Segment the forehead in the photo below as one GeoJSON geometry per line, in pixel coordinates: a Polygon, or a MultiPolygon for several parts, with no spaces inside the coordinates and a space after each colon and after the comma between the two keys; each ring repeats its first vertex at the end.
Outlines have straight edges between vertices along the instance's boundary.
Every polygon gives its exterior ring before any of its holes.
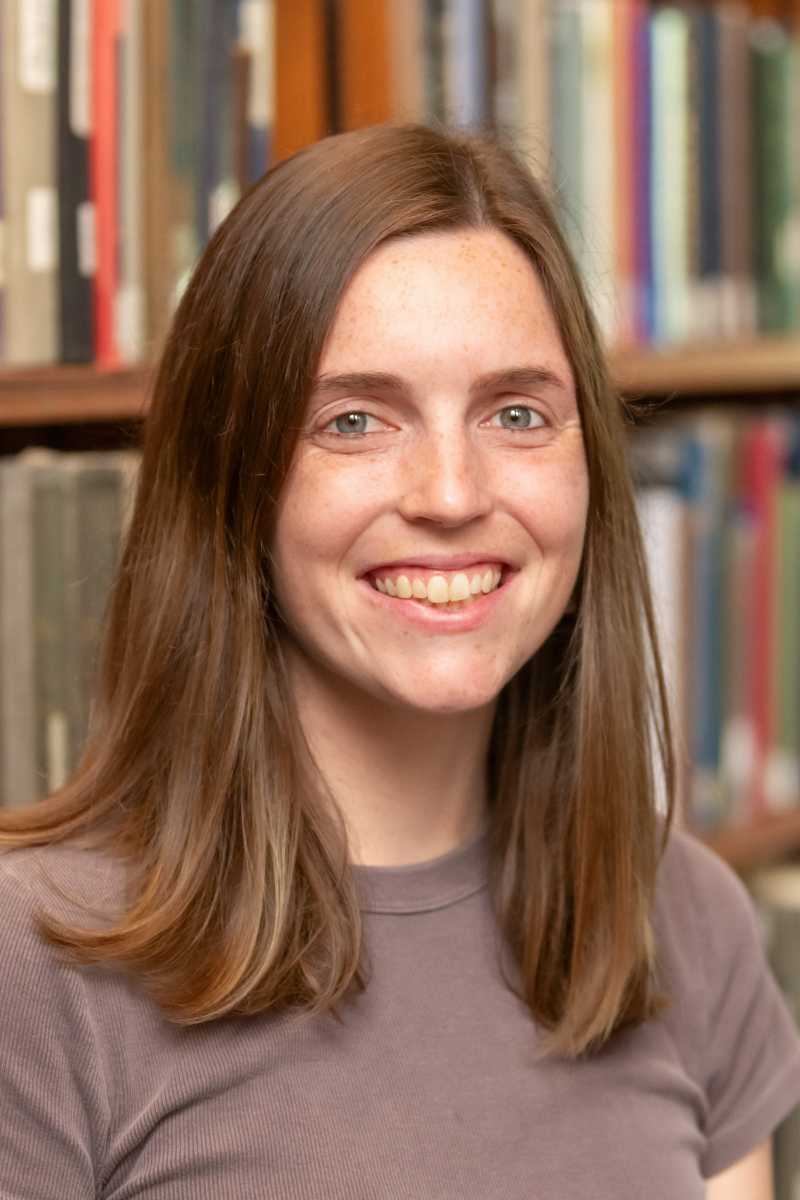
{"type": "Polygon", "coordinates": [[[496,367],[508,366],[508,356],[526,361],[533,351],[569,375],[569,367],[556,322],[535,269],[521,248],[495,228],[427,233],[395,239],[383,244],[360,266],[343,293],[322,354],[321,367],[324,371],[370,365],[375,354],[432,360],[455,354],[479,357],[485,367],[487,355],[497,357],[496,367]]]}

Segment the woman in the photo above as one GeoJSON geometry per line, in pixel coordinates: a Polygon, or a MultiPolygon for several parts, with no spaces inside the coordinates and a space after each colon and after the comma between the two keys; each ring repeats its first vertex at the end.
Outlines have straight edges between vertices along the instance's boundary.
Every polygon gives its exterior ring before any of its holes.
{"type": "Polygon", "coordinates": [[[0,1194],[48,1197],[531,1197],[691,1200],[704,1196],[769,1196],[769,1134],[800,1098],[799,1039],[765,964],[746,891],[727,867],[672,825],[673,761],[664,687],[625,451],[625,424],[575,268],[540,189],[510,151],[488,139],[412,126],[382,126],[326,139],[273,168],[217,230],[183,296],[156,375],[136,503],[109,611],[90,736],[80,770],[62,791],[0,821],[4,956],[0,1194]],[[654,716],[669,805],[659,818],[648,721],[654,716]]]}

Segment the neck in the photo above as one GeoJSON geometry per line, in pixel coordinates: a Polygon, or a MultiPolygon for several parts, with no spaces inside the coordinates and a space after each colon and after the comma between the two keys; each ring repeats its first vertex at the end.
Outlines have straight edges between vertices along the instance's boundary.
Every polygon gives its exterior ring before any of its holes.
{"type": "Polygon", "coordinates": [[[369,866],[401,866],[441,856],[471,840],[485,824],[487,812],[486,768],[489,740],[496,705],[468,712],[440,714],[393,706],[346,683],[305,669],[302,660],[290,661],[290,678],[299,720],[314,759],[346,822],[352,863],[369,866]]]}

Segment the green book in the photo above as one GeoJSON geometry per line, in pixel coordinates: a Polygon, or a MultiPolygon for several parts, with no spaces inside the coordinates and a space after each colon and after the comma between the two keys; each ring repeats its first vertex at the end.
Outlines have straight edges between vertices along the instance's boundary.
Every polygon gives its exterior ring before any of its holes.
{"type": "Polygon", "coordinates": [[[99,649],[112,584],[116,570],[122,519],[121,502],[122,471],[118,451],[68,454],[64,456],[65,490],[68,496],[66,540],[74,546],[74,560],[70,567],[67,586],[72,655],[69,668],[71,688],[70,754],[74,767],[79,764],[88,731],[99,649]]]}
{"type": "Polygon", "coordinates": [[[792,142],[791,102],[792,60],[791,44],[789,34],[776,21],[762,20],[753,24],[750,39],[754,109],[753,136],[753,156],[755,251],[759,331],[770,333],[784,332],[797,326],[800,309],[800,249],[796,224],[793,219],[792,162],[795,152],[792,142]]]}
{"type": "Polygon", "coordinates": [[[49,460],[31,465],[32,479],[31,510],[33,553],[33,593],[35,720],[36,769],[39,793],[44,796],[61,787],[67,779],[70,769],[68,700],[69,690],[65,657],[70,635],[66,624],[65,589],[68,548],[64,536],[64,479],[59,456],[54,453],[49,460]]]}
{"type": "Polygon", "coordinates": [[[3,778],[2,795],[4,805],[14,807],[39,799],[42,789],[37,774],[36,747],[36,708],[33,604],[34,590],[32,520],[32,501],[34,468],[52,462],[52,452],[32,447],[19,455],[0,460],[0,558],[0,639],[4,649],[1,666],[0,693],[3,778]]]}

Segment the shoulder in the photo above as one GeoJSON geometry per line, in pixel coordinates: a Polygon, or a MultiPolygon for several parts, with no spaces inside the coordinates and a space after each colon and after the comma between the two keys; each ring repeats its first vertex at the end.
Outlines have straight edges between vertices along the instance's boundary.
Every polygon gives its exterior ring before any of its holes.
{"type": "Polygon", "coordinates": [[[88,928],[101,926],[122,905],[125,891],[125,873],[123,863],[106,852],[69,843],[44,846],[7,849],[0,852],[0,901],[4,919],[0,926],[0,937],[7,947],[9,938],[40,941],[35,920],[41,914],[88,928]]]}
{"type": "Polygon", "coordinates": [[[652,919],[658,967],[658,984],[670,997],[671,1009],[666,1019],[689,1062],[697,1063],[707,1057],[710,1039],[731,999],[731,988],[737,997],[769,987],[765,948],[756,908],[745,885],[733,869],[697,837],[681,829],[672,829],[658,869],[652,919]]]}
{"type": "Polygon", "coordinates": [[[695,836],[682,829],[672,829],[657,874],[654,920],[660,935],[672,944],[676,938],[685,951],[694,948],[710,966],[725,949],[759,942],[758,920],[754,904],[744,883],[729,865],[695,836]]]}
{"type": "Polygon", "coordinates": [[[696,836],[683,829],[673,827],[670,832],[666,847],[659,869],[659,886],[666,891],[688,887],[694,893],[733,893],[747,898],[747,890],[732,868],[696,836]]]}
{"type": "Polygon", "coordinates": [[[755,903],[738,875],[700,840],[685,831],[673,830],[659,867],[653,923],[662,985],[673,1003],[664,1018],[689,1070],[701,1088],[706,1146],[703,1158],[703,1175],[708,1178],[731,1166],[765,1140],[800,1100],[800,1040],[795,1022],[767,962],[765,941],[755,903]]]}
{"type": "Polygon", "coordinates": [[[0,1031],[0,1111],[15,1113],[10,1128],[3,1127],[0,1193],[7,1181],[16,1196],[15,1184],[32,1188],[24,1194],[53,1195],[54,1180],[61,1195],[91,1195],[109,1133],[111,1117],[109,1078],[97,1039],[94,1002],[85,971],[79,970],[41,935],[35,918],[41,913],[89,927],[69,897],[94,899],[98,921],[110,877],[93,855],[61,847],[15,849],[0,853],[0,962],[0,1031]],[[66,899],[51,884],[64,884],[66,899]]]}

